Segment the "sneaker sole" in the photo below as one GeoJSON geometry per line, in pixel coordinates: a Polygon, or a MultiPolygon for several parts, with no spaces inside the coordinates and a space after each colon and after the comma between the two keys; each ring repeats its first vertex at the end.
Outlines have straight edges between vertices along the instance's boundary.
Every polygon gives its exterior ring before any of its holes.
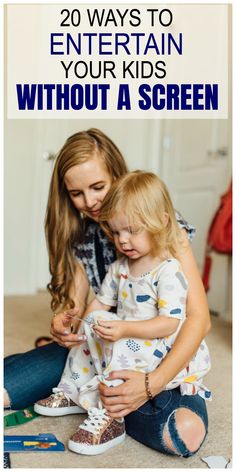
{"type": "Polygon", "coordinates": [[[123,433],[122,435],[116,438],[115,438],[107,443],[105,443],[97,445],[89,445],[82,443],[78,443],[71,440],[69,440],[68,445],[68,449],[74,452],[79,454],[90,455],[95,455],[100,454],[113,447],[121,443],[125,440],[126,433],[123,433]]]}
{"type": "Polygon", "coordinates": [[[41,415],[48,416],[63,416],[72,414],[85,413],[86,413],[86,411],[78,406],[55,408],[46,407],[35,403],[34,407],[34,411],[39,414],[41,415]]]}

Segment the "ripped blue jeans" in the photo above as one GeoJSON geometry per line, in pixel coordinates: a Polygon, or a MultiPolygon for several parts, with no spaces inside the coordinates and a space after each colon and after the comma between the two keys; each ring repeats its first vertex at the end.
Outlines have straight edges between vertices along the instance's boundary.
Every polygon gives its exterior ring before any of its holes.
{"type": "Polygon", "coordinates": [[[180,437],[176,428],[175,413],[179,408],[186,408],[197,414],[202,420],[204,424],[206,432],[205,436],[206,438],[208,427],[208,418],[205,400],[198,395],[191,396],[187,395],[181,395],[178,387],[177,389],[163,391],[153,398],[153,400],[146,403],[137,410],[125,417],[126,431],[131,437],[147,446],[165,454],[178,455],[185,457],[190,457],[198,451],[190,452],[180,437]],[[163,438],[164,429],[166,425],[173,445],[177,453],[171,451],[165,444],[163,438]]]}

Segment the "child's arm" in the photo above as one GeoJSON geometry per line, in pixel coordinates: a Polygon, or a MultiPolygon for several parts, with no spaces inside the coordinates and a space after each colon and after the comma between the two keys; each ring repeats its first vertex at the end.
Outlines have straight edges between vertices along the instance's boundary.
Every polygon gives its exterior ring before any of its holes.
{"type": "Polygon", "coordinates": [[[118,261],[116,261],[108,267],[108,271],[103,281],[100,289],[96,296],[92,301],[87,307],[84,314],[85,317],[93,311],[102,310],[109,311],[113,305],[115,307],[117,304],[117,292],[118,288],[117,277],[117,267],[118,261]]]}
{"type": "Polygon", "coordinates": [[[118,286],[113,279],[114,277],[113,272],[116,272],[116,268],[117,262],[111,264],[106,275],[99,292],[94,299],[90,302],[85,311],[83,315],[83,318],[87,316],[92,312],[98,310],[102,310],[109,311],[112,306],[116,306],[117,290],[118,286]]]}
{"type": "Polygon", "coordinates": [[[83,317],[85,317],[92,312],[98,310],[104,310],[109,311],[111,307],[111,306],[106,305],[101,302],[96,298],[94,298],[87,307],[86,309],[83,317]]]}
{"type": "Polygon", "coordinates": [[[157,317],[148,320],[136,321],[119,321],[115,320],[107,321],[99,321],[99,325],[94,326],[94,329],[98,335],[104,339],[111,341],[115,341],[122,338],[130,337],[134,337],[144,339],[153,339],[166,337],[174,333],[178,326],[180,320],[179,319],[163,316],[155,316],[157,317]]]}

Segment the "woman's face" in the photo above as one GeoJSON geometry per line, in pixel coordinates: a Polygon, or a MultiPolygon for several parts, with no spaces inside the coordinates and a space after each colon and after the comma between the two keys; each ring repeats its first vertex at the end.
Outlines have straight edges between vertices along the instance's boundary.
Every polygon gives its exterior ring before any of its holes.
{"type": "Polygon", "coordinates": [[[96,221],[98,221],[101,206],[104,199],[112,184],[112,178],[110,175],[102,158],[98,156],[95,156],[83,163],[72,167],[66,172],[64,180],[68,192],[75,208],[79,211],[96,221]]]}

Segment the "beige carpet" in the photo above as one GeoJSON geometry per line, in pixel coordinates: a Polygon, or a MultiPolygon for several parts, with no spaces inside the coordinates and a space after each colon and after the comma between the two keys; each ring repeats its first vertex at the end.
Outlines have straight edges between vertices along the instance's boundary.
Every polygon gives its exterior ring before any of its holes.
{"type": "MultiPolygon", "coordinates": [[[[231,325],[217,318],[213,318],[213,328],[207,339],[211,353],[213,366],[207,377],[206,383],[213,392],[214,396],[213,401],[208,403],[209,421],[209,434],[200,451],[193,457],[186,459],[167,456],[156,452],[128,437],[125,442],[102,455],[92,457],[77,455],[69,451],[58,453],[11,453],[12,468],[144,468],[207,468],[206,464],[200,458],[210,455],[221,455],[227,458],[231,458],[231,376],[231,325]]],[[[47,293],[41,293],[35,296],[21,297],[10,297],[5,299],[5,355],[17,352],[22,352],[33,348],[36,336],[48,334],[50,320],[49,299],[47,293]]],[[[69,437],[74,431],[78,423],[78,415],[72,415],[62,418],[52,418],[40,417],[25,425],[7,430],[7,434],[25,434],[54,433],[66,445],[69,437]]],[[[84,417],[80,415],[79,422],[84,417]]]]}

